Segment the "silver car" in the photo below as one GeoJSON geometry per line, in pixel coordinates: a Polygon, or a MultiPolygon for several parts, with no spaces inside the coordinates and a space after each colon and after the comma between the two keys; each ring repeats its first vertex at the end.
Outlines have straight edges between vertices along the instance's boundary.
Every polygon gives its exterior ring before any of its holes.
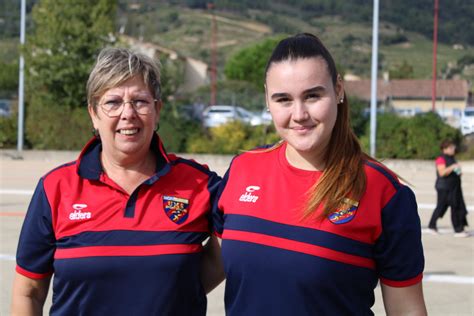
{"type": "Polygon", "coordinates": [[[252,126],[262,125],[262,118],[243,108],[238,106],[226,105],[214,105],[206,108],[203,112],[203,123],[204,127],[215,127],[220,125],[225,124],[231,121],[239,121],[252,126]]]}

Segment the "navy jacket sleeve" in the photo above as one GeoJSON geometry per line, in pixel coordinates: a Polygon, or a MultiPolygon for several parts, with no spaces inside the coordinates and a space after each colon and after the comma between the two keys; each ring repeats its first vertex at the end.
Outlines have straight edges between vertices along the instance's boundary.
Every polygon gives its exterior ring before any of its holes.
{"type": "Polygon", "coordinates": [[[402,184],[395,194],[382,210],[382,232],[375,246],[375,256],[377,267],[381,282],[390,286],[400,287],[413,285],[421,281],[424,267],[424,258],[421,237],[421,225],[417,210],[417,205],[415,196],[411,189],[402,184]]]}
{"type": "Polygon", "coordinates": [[[53,273],[53,263],[55,248],[55,236],[52,224],[51,208],[45,192],[43,180],[41,178],[37,186],[29,206],[22,228],[19,240],[16,259],[17,261],[17,272],[28,277],[38,279],[47,277],[53,273]]]}

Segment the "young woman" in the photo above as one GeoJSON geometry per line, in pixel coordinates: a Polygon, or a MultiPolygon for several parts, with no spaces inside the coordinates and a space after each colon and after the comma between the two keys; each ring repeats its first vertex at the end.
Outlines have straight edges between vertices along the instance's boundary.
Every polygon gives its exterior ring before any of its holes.
{"type": "Polygon", "coordinates": [[[310,34],[300,34],[282,40],[274,50],[267,65],[265,83],[266,101],[276,129],[283,140],[277,145],[244,153],[235,158],[221,183],[213,211],[216,234],[222,238],[222,251],[226,277],[225,303],[227,315],[370,315],[374,299],[374,289],[380,279],[386,312],[390,315],[426,315],[421,283],[424,261],[421,239],[421,229],[414,193],[401,183],[392,172],[363,153],[356,137],[350,129],[348,104],[342,79],[337,72],[333,58],[318,38],[310,34]]]}

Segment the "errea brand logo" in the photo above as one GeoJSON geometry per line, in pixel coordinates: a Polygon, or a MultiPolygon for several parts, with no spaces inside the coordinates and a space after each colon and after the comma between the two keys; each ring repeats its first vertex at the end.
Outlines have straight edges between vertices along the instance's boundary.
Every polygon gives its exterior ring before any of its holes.
{"type": "Polygon", "coordinates": [[[254,193],[256,191],[260,190],[260,187],[258,186],[249,186],[246,188],[246,192],[240,196],[239,201],[244,202],[248,202],[255,203],[258,199],[259,198],[257,195],[251,194],[254,193]]]}
{"type": "Polygon", "coordinates": [[[73,204],[72,206],[74,210],[74,211],[69,214],[69,219],[72,220],[86,220],[91,218],[91,212],[83,212],[84,209],[87,208],[87,204],[73,204]]]}

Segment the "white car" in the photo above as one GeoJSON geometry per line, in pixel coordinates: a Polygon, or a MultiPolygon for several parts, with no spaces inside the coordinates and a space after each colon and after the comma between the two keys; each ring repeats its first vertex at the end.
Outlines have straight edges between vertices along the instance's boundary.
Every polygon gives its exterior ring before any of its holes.
{"type": "Polygon", "coordinates": [[[203,123],[204,127],[215,127],[220,125],[225,124],[231,121],[240,121],[246,124],[253,126],[262,125],[262,118],[243,108],[238,106],[226,105],[214,105],[206,108],[203,112],[203,123]]]}
{"type": "Polygon", "coordinates": [[[263,121],[263,124],[268,125],[270,125],[272,122],[272,117],[270,112],[269,112],[266,107],[261,113],[261,117],[263,121]]]}
{"type": "Polygon", "coordinates": [[[460,123],[461,133],[464,135],[474,133],[474,107],[467,107],[462,111],[460,123]]]}

